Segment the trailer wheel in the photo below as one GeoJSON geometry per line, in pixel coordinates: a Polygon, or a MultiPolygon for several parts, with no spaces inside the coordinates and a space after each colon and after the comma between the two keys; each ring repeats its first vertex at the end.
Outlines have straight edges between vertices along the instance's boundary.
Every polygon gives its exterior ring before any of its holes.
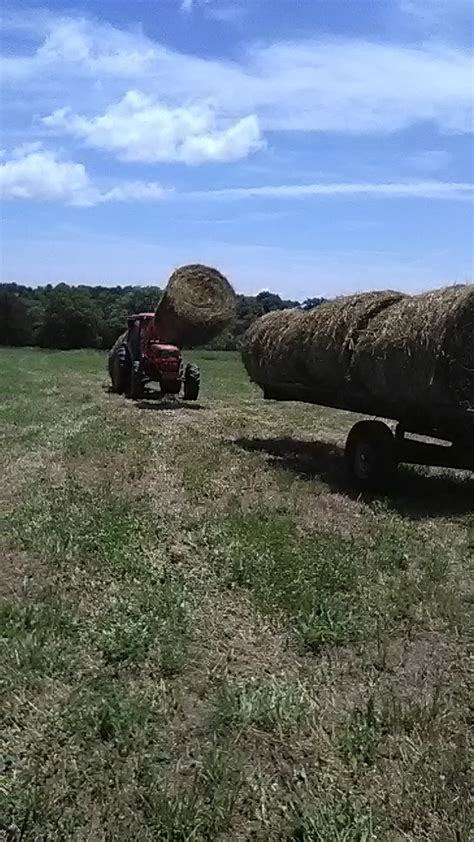
{"type": "Polygon", "coordinates": [[[392,485],[396,477],[398,465],[396,442],[391,430],[385,423],[377,421],[361,421],[354,425],[349,434],[345,449],[345,464],[348,477],[351,482],[364,490],[372,489],[381,490],[388,488],[392,485]]]}

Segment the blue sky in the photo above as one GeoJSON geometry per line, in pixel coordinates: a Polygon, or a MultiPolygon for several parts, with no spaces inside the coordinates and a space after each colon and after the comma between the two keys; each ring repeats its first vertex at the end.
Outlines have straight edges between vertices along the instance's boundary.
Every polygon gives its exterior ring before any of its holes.
{"type": "Polygon", "coordinates": [[[23,4],[17,1],[3,10],[3,103],[0,179],[3,201],[1,280],[23,283],[164,283],[173,266],[188,262],[207,262],[220,267],[241,292],[254,293],[266,288],[296,298],[389,287],[412,291],[473,279],[472,154],[473,111],[472,0],[107,0],[23,4]]]}

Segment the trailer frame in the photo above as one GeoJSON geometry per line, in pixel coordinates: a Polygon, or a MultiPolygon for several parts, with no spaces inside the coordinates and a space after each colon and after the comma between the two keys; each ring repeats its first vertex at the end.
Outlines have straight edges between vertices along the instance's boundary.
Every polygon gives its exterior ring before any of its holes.
{"type": "Polygon", "coordinates": [[[373,420],[358,421],[351,429],[346,442],[345,455],[346,470],[350,481],[363,488],[380,487],[389,485],[394,481],[399,463],[450,468],[474,471],[474,408],[457,405],[433,402],[424,406],[407,403],[401,406],[385,401],[373,401],[371,397],[349,386],[337,392],[331,392],[299,384],[282,383],[278,384],[260,384],[263,389],[265,400],[299,401],[368,416],[373,420]],[[397,423],[394,432],[386,422],[378,419],[386,419],[397,423]],[[436,440],[428,442],[406,437],[411,435],[436,440]]]}

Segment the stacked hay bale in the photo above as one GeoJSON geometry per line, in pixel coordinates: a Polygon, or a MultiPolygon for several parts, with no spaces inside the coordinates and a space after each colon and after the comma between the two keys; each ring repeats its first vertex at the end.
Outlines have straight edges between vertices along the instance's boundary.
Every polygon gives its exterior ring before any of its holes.
{"type": "Polygon", "coordinates": [[[453,403],[474,409],[474,284],[450,287],[403,299],[395,306],[380,313],[372,319],[358,341],[354,357],[352,379],[354,383],[369,383],[371,393],[398,403],[405,401],[414,404],[453,403]]]}
{"type": "Polygon", "coordinates": [[[244,363],[252,380],[263,386],[281,383],[299,384],[321,390],[340,390],[347,382],[352,354],[361,330],[380,312],[403,298],[401,292],[368,292],[327,301],[310,311],[286,310],[273,312],[261,318],[251,326],[244,339],[243,352],[244,363]]]}
{"type": "Polygon", "coordinates": [[[361,395],[377,404],[424,403],[451,403],[474,408],[474,285],[462,285],[412,297],[393,292],[378,292],[338,298],[307,312],[295,310],[281,311],[262,317],[248,330],[243,347],[243,360],[251,379],[270,393],[275,386],[290,384],[323,393],[343,393],[350,399],[351,395],[361,395]]]}
{"type": "Polygon", "coordinates": [[[171,275],[164,293],[155,313],[156,334],[162,341],[181,346],[193,347],[206,344],[222,332],[234,316],[236,300],[235,294],[228,280],[216,269],[198,264],[193,264],[178,268],[171,275]]]}

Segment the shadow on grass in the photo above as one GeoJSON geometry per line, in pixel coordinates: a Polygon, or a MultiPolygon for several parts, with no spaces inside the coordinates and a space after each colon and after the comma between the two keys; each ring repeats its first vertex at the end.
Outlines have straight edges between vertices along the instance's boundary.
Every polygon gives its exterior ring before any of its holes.
{"type": "MultiPolygon", "coordinates": [[[[186,409],[195,410],[201,410],[205,408],[202,404],[195,402],[185,402],[181,396],[165,395],[158,390],[150,389],[146,389],[143,398],[139,400],[134,400],[123,394],[118,396],[127,401],[133,403],[136,408],[141,410],[164,411],[174,411],[186,409]]],[[[117,394],[110,385],[103,385],[104,391],[110,394],[117,394]]]]}
{"type": "Polygon", "coordinates": [[[177,397],[162,396],[159,392],[156,396],[147,394],[142,400],[135,401],[136,408],[140,410],[151,411],[169,411],[190,410],[197,411],[205,408],[200,404],[195,402],[187,402],[177,397]]]}
{"type": "Polygon", "coordinates": [[[474,481],[469,477],[451,472],[447,472],[442,475],[423,473],[409,466],[401,466],[397,483],[393,490],[382,495],[371,493],[364,494],[348,485],[344,468],[344,450],[339,446],[322,441],[310,441],[287,438],[240,438],[233,443],[247,451],[267,453],[269,465],[291,471],[304,479],[311,480],[317,478],[325,482],[332,491],[342,492],[353,499],[361,499],[368,502],[382,497],[389,506],[403,516],[413,519],[419,519],[460,514],[474,513],[474,481]]]}

